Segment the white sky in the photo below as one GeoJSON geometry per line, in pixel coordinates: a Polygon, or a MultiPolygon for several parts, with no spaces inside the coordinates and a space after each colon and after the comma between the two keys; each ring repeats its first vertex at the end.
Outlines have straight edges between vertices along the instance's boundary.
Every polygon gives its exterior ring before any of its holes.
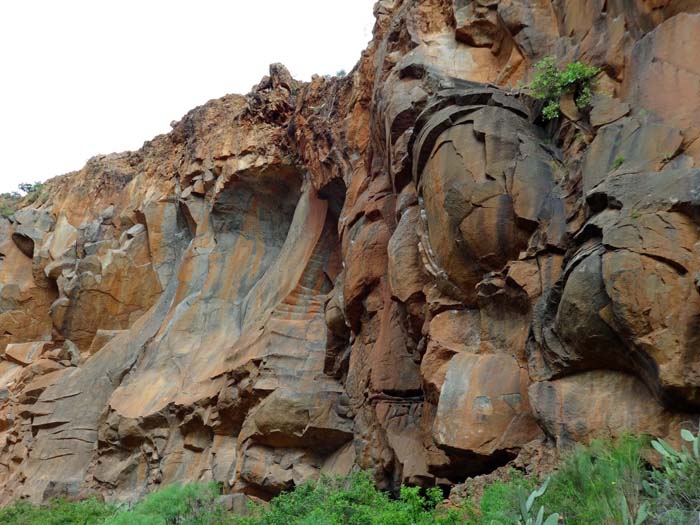
{"type": "Polygon", "coordinates": [[[34,182],[81,168],[89,157],[102,153],[138,149],[144,141],[170,130],[169,123],[182,117],[190,109],[228,93],[245,93],[265,75],[271,62],[283,62],[295,78],[307,81],[312,74],[335,74],[339,69],[351,70],[371,37],[373,0],[0,0],[0,192],[15,190],[19,182],[34,182]]]}

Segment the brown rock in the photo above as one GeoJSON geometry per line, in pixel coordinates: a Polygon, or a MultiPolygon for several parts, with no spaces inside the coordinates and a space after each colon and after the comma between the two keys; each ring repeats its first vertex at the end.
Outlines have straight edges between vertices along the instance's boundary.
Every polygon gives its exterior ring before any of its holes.
{"type": "Polygon", "coordinates": [[[700,57],[693,51],[700,22],[700,13],[680,13],[668,19],[635,43],[631,53],[629,71],[624,85],[626,98],[633,104],[637,104],[658,115],[670,125],[683,129],[693,126],[697,127],[699,111],[695,98],[700,88],[700,57]]]}
{"type": "Polygon", "coordinates": [[[456,24],[455,36],[459,40],[471,46],[478,47],[489,47],[500,45],[500,41],[505,36],[498,20],[497,9],[498,2],[489,0],[478,0],[469,2],[459,1],[454,1],[454,8],[456,24]]]}
{"type": "Polygon", "coordinates": [[[629,433],[638,434],[642,433],[663,437],[678,433],[687,415],[671,415],[658,404],[643,383],[635,377],[618,372],[601,370],[584,373],[552,381],[536,383],[530,387],[530,397],[535,415],[547,433],[564,446],[577,442],[587,442],[595,438],[615,438],[629,433]]]}
{"type": "Polygon", "coordinates": [[[421,373],[424,383],[424,391],[436,405],[443,385],[450,361],[454,355],[460,352],[478,353],[480,342],[480,319],[478,310],[448,310],[437,315],[430,322],[427,348],[421,363],[421,373]]]}
{"type": "Polygon", "coordinates": [[[592,106],[589,117],[591,126],[598,127],[608,124],[618,120],[628,114],[630,110],[630,104],[622,102],[609,96],[601,95],[595,95],[592,99],[591,106],[592,106]]]}
{"type": "Polygon", "coordinates": [[[46,342],[33,342],[35,343],[12,344],[8,344],[5,348],[5,357],[22,365],[29,365],[39,358],[50,343],[46,342]]]}
{"type": "Polygon", "coordinates": [[[120,502],[132,501],[167,483],[214,480],[224,485],[229,507],[238,508],[246,497],[266,499],[325,473],[343,475],[358,467],[372,469],[379,487],[396,491],[399,483],[449,486],[472,474],[495,478],[512,466],[533,474],[551,467],[555,448],[624,430],[674,435],[681,421],[697,419],[700,379],[698,344],[700,249],[700,136],[696,45],[698,8],[682,0],[606,2],[602,0],[443,0],[419,2],[378,2],[373,40],[348,76],[298,82],[278,63],[247,96],[228,95],[199,106],[136,152],[95,156],[79,171],[47,181],[41,201],[22,201],[11,218],[0,218],[0,436],[0,502],[98,493],[120,502]],[[568,118],[544,124],[526,90],[511,88],[533,78],[533,63],[553,55],[561,66],[576,59],[601,68],[587,121],[568,94],[561,104],[568,118]]]}
{"type": "Polygon", "coordinates": [[[419,254],[419,237],[417,231],[420,211],[416,205],[407,209],[403,214],[388,244],[388,273],[389,283],[393,296],[403,303],[407,303],[417,298],[422,292],[423,287],[427,281],[424,268],[419,254]]]}
{"type": "Polygon", "coordinates": [[[513,451],[536,437],[540,432],[530,412],[527,391],[527,374],[510,355],[477,355],[461,353],[452,358],[440,396],[433,432],[434,438],[439,446],[471,453],[480,456],[491,456],[498,452],[513,451]]]}

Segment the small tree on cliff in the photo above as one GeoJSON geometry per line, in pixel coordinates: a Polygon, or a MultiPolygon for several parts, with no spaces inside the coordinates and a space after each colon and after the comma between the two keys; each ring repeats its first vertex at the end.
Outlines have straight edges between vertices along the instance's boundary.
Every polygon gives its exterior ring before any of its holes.
{"type": "Polygon", "coordinates": [[[563,95],[570,92],[573,96],[576,106],[580,109],[585,109],[590,103],[594,79],[600,72],[599,68],[592,66],[587,66],[579,61],[568,64],[562,71],[557,68],[554,57],[546,57],[534,66],[538,72],[528,87],[535,98],[545,101],[545,105],[542,111],[543,116],[547,121],[556,118],[560,115],[560,102],[563,95]]]}

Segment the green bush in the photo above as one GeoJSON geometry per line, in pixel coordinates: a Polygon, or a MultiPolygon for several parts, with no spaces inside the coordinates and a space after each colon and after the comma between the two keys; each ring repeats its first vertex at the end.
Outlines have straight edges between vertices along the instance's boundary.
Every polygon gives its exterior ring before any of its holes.
{"type": "Polygon", "coordinates": [[[559,513],[549,514],[545,519],[545,508],[542,504],[536,512],[535,502],[539,498],[546,492],[550,479],[549,477],[541,486],[533,491],[528,496],[527,492],[521,489],[520,502],[520,518],[517,525],[556,525],[559,521],[559,513]]]}
{"type": "Polygon", "coordinates": [[[13,215],[17,209],[38,202],[41,204],[47,198],[47,192],[43,183],[37,182],[32,184],[28,183],[22,183],[18,185],[19,190],[26,194],[23,196],[17,192],[4,193],[0,194],[0,216],[8,218],[13,215]]]}
{"type": "Polygon", "coordinates": [[[115,513],[115,509],[112,505],[106,504],[95,499],[90,499],[79,502],[71,502],[57,499],[44,506],[35,506],[25,502],[18,502],[10,506],[0,509],[0,524],[5,525],[89,525],[100,524],[115,513]]]}
{"type": "Polygon", "coordinates": [[[232,523],[232,518],[216,500],[219,494],[217,484],[204,484],[171,485],[149,495],[131,510],[118,512],[115,506],[92,499],[79,502],[71,502],[57,499],[44,506],[35,506],[25,502],[18,502],[10,506],[0,509],[0,524],[5,525],[226,525],[232,523]]]}
{"type": "Polygon", "coordinates": [[[640,488],[646,476],[644,453],[648,448],[648,439],[639,437],[626,436],[613,443],[606,441],[594,441],[587,447],[579,446],[562,464],[553,476],[549,488],[540,501],[547,509],[556,510],[562,515],[567,525],[589,525],[593,523],[603,525],[617,525],[623,522],[621,506],[621,498],[625,498],[631,515],[636,516],[641,504],[640,488]]]}
{"type": "Polygon", "coordinates": [[[6,218],[12,216],[17,208],[18,204],[21,199],[21,195],[15,191],[10,193],[4,193],[0,194],[0,215],[6,218]]]}
{"type": "Polygon", "coordinates": [[[33,184],[20,184],[19,187],[20,190],[26,192],[26,194],[23,200],[23,204],[28,205],[32,204],[44,198],[46,195],[44,184],[40,182],[36,182],[33,184]]]}
{"type": "Polygon", "coordinates": [[[156,492],[150,494],[130,511],[120,513],[105,521],[103,525],[223,525],[231,522],[222,506],[216,501],[220,492],[218,486],[214,483],[206,484],[170,485],[156,492]]]}
{"type": "Polygon", "coordinates": [[[273,499],[267,508],[260,506],[255,509],[252,516],[238,518],[233,522],[238,525],[453,525],[464,524],[462,513],[453,510],[441,512],[434,509],[443,498],[440,489],[428,489],[424,496],[418,487],[402,487],[398,500],[391,499],[387,493],[377,490],[370,475],[365,472],[358,472],[346,478],[322,478],[318,483],[302,485],[291,492],[283,494],[273,499]]]}
{"type": "Polygon", "coordinates": [[[575,104],[580,109],[584,109],[589,105],[592,94],[592,86],[594,77],[600,72],[599,68],[586,65],[579,61],[568,64],[562,71],[557,68],[554,57],[546,57],[535,65],[537,73],[528,87],[532,92],[535,98],[545,101],[545,105],[542,112],[544,119],[549,120],[560,116],[560,99],[565,92],[573,91],[575,104]]]}
{"type": "Polygon", "coordinates": [[[529,492],[535,489],[535,481],[528,479],[519,471],[513,469],[510,473],[510,480],[503,482],[495,482],[489,485],[485,488],[479,504],[479,520],[474,521],[475,524],[483,523],[491,525],[492,523],[499,524],[511,524],[516,523],[520,515],[519,503],[520,495],[523,491],[529,492]]]}
{"type": "Polygon", "coordinates": [[[658,524],[667,525],[683,525],[700,522],[700,429],[697,435],[687,430],[683,430],[681,436],[683,440],[690,444],[690,451],[685,446],[679,452],[661,439],[652,441],[652,446],[661,456],[661,467],[650,472],[649,481],[643,485],[652,505],[652,514],[658,524]]]}
{"type": "MultiPolygon", "coordinates": [[[[595,441],[588,447],[579,446],[566,456],[558,469],[551,476],[544,492],[530,508],[529,516],[535,518],[532,514],[544,506],[543,519],[553,513],[561,515],[561,522],[570,525],[618,525],[625,524],[621,502],[624,497],[628,515],[635,520],[644,501],[640,491],[647,474],[644,455],[648,448],[648,438],[628,436],[615,442],[605,441],[595,441]]],[[[521,504],[529,492],[533,491],[539,482],[535,479],[529,479],[514,471],[511,475],[510,481],[494,483],[486,487],[478,506],[478,519],[472,520],[468,525],[513,525],[527,521],[522,516],[521,504]]]]}

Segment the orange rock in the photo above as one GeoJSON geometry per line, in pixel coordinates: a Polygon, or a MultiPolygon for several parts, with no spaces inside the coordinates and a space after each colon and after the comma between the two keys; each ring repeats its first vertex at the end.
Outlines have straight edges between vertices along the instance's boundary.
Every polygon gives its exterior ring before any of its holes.
{"type": "Polygon", "coordinates": [[[538,436],[541,432],[530,412],[527,390],[528,381],[527,374],[510,355],[477,355],[466,353],[459,353],[453,357],[449,364],[445,382],[441,390],[433,432],[437,444],[448,449],[480,456],[488,456],[516,450],[538,436]]]}
{"type": "Polygon", "coordinates": [[[109,499],[129,502],[166,483],[216,480],[224,485],[234,508],[247,498],[266,499],[325,473],[344,474],[357,467],[372,469],[379,487],[396,490],[398,483],[449,486],[473,475],[497,476],[509,466],[535,469],[552,448],[627,431],[665,435],[699,414],[700,222],[700,137],[696,41],[699,12],[691,3],[674,0],[611,2],[599,0],[439,0],[422,2],[377,2],[374,38],[349,75],[298,82],[278,63],[247,96],[227,95],[196,108],[138,151],[92,157],[81,170],[47,181],[41,199],[20,201],[12,217],[0,219],[0,464],[0,504],[23,496],[35,501],[100,492],[109,499]],[[588,113],[562,100],[564,117],[545,123],[527,89],[511,87],[534,76],[533,64],[551,54],[561,66],[578,59],[602,69],[588,113]],[[622,410],[603,410],[612,399],[622,410]]]}
{"type": "Polygon", "coordinates": [[[42,353],[50,343],[46,342],[33,342],[35,343],[12,344],[8,344],[5,348],[5,357],[20,364],[25,366],[30,364],[40,357],[42,353]]]}

